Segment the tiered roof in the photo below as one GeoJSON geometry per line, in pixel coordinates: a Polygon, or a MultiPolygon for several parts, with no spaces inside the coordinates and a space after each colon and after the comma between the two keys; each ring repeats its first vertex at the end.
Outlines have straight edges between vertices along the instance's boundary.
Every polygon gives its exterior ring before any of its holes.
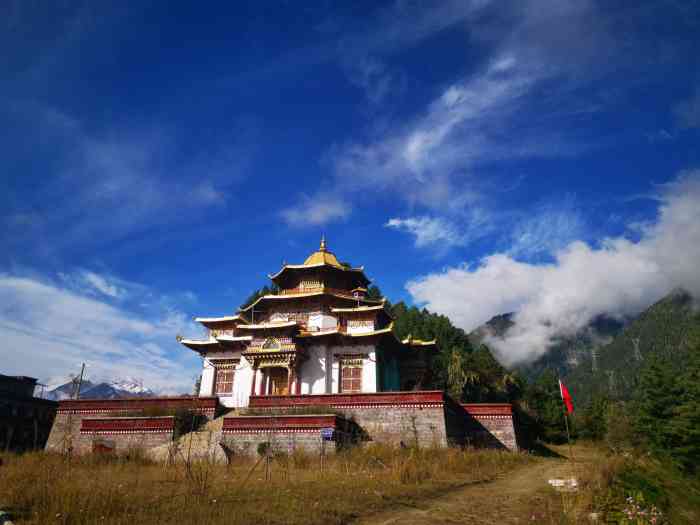
{"type": "Polygon", "coordinates": [[[366,287],[371,281],[365,276],[363,267],[354,268],[340,262],[337,258],[326,246],[325,238],[321,238],[319,249],[307,257],[303,264],[293,265],[286,264],[275,274],[269,276],[280,288],[280,293],[264,295],[244,308],[240,308],[237,315],[218,317],[199,317],[194,319],[211,330],[209,340],[178,339],[182,344],[200,353],[239,347],[252,341],[254,332],[278,329],[292,329],[298,338],[315,338],[334,335],[356,339],[377,336],[387,336],[393,339],[395,343],[407,347],[434,347],[437,341],[423,341],[410,336],[402,341],[398,340],[393,333],[393,314],[388,310],[386,299],[371,299],[366,297],[366,287]],[[311,331],[296,321],[270,322],[255,323],[252,314],[260,303],[293,300],[317,296],[323,296],[338,300],[346,301],[347,307],[337,302],[329,309],[333,313],[351,317],[355,315],[376,314],[381,328],[365,332],[349,332],[339,328],[311,331]],[[330,282],[340,283],[343,287],[339,289],[326,286],[327,282],[324,277],[319,278],[318,285],[306,289],[298,286],[300,274],[310,274],[313,283],[320,269],[320,276],[330,276],[330,282]],[[283,287],[290,282],[290,278],[298,280],[291,280],[295,287],[283,287]]]}
{"type": "Polygon", "coordinates": [[[358,286],[365,287],[371,282],[364,274],[364,267],[360,266],[354,268],[339,262],[335,254],[328,250],[324,237],[322,237],[319,249],[307,257],[303,264],[292,265],[286,264],[276,273],[267,276],[277,284],[282,281],[285,275],[296,272],[322,268],[332,271],[338,271],[351,274],[357,281],[358,286]]]}

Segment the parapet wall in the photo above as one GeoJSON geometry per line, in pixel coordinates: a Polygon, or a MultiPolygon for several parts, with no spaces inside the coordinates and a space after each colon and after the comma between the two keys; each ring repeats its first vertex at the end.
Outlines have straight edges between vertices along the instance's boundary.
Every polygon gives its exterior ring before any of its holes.
{"type": "Polygon", "coordinates": [[[357,425],[364,432],[364,440],[408,446],[446,446],[451,443],[459,444],[463,431],[458,421],[457,428],[453,428],[455,419],[446,417],[446,405],[449,410],[450,401],[442,391],[412,391],[408,392],[398,392],[281,396],[251,396],[249,408],[260,410],[276,410],[318,407],[328,407],[357,425]]]}
{"type": "MultiPolygon", "coordinates": [[[[339,447],[360,442],[375,442],[419,447],[471,446],[518,450],[513,412],[510,404],[457,404],[441,391],[413,391],[363,394],[337,394],[281,396],[251,396],[249,409],[259,414],[218,418],[206,425],[206,442],[202,446],[205,453],[219,456],[232,454],[257,454],[260,443],[269,443],[273,450],[288,452],[301,449],[311,452],[333,452],[339,447]],[[322,440],[321,429],[333,429],[336,439],[332,443],[322,440]]],[[[219,413],[218,397],[197,398],[181,397],[107,400],[70,400],[61,402],[45,449],[57,452],[71,450],[77,454],[96,452],[112,452],[123,453],[135,448],[168,450],[175,441],[180,442],[177,429],[180,410],[202,414],[211,420],[219,413]],[[168,414],[156,414],[166,410],[168,414]]]]}
{"type": "Polygon", "coordinates": [[[265,416],[237,416],[224,418],[221,437],[221,441],[230,453],[251,455],[258,453],[258,447],[263,443],[267,443],[273,451],[289,453],[300,450],[312,453],[318,453],[322,450],[326,453],[333,453],[344,444],[349,433],[350,427],[349,422],[336,415],[276,415],[271,417],[265,416]],[[321,434],[322,430],[333,430],[333,441],[327,441],[323,439],[321,434]]]}
{"type": "Polygon", "coordinates": [[[510,403],[481,403],[479,404],[462,404],[465,413],[466,425],[466,444],[478,447],[495,448],[503,448],[513,451],[518,451],[518,445],[512,407],[510,403]]]}
{"type": "Polygon", "coordinates": [[[112,448],[116,451],[137,447],[148,448],[162,444],[166,441],[172,441],[175,418],[152,415],[158,412],[188,411],[202,415],[208,419],[214,418],[219,409],[218,397],[199,398],[198,397],[180,397],[111,399],[107,400],[65,400],[59,402],[57,413],[46,446],[46,451],[64,453],[70,450],[78,454],[90,452],[97,437],[103,440],[105,449],[112,448]],[[172,428],[162,428],[165,420],[172,421],[172,428]]]}

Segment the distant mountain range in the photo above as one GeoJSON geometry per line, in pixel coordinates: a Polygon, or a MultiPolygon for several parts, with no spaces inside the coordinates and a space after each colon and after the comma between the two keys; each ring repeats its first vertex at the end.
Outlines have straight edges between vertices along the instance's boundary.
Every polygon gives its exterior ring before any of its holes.
{"type": "MultiPolygon", "coordinates": [[[[80,399],[112,399],[128,397],[151,397],[156,395],[153,391],[143,386],[140,381],[132,379],[125,379],[106,382],[95,383],[85,380],[82,383],[80,395],[80,399]]],[[[61,400],[70,398],[74,388],[72,380],[67,382],[49,390],[44,397],[54,400],[61,400]]]]}
{"type": "MultiPolygon", "coordinates": [[[[554,370],[566,381],[576,400],[581,404],[586,404],[596,393],[622,399],[629,398],[635,387],[639,370],[645,360],[653,353],[673,361],[681,367],[688,345],[688,338],[694,333],[700,334],[700,314],[690,295],[682,290],[675,290],[636,317],[621,321],[604,316],[600,316],[572,337],[563,337],[541,357],[531,364],[518,367],[518,371],[530,379],[535,379],[547,368],[554,370]]],[[[493,318],[469,334],[472,344],[481,344],[487,336],[503,336],[513,324],[513,313],[508,313],[493,318]]]]}

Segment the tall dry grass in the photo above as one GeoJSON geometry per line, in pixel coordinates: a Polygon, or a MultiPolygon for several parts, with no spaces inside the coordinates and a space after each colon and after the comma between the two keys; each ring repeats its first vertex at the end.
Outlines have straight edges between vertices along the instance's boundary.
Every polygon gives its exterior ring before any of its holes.
{"type": "Polygon", "coordinates": [[[268,464],[270,481],[265,480],[265,459],[236,457],[228,467],[201,461],[186,465],[170,465],[156,464],[132,454],[129,459],[92,457],[74,458],[69,462],[62,456],[40,453],[2,456],[3,464],[0,468],[0,504],[10,508],[18,523],[111,524],[197,523],[202,524],[324,524],[345,523],[352,518],[394,505],[409,504],[457,486],[490,479],[530,460],[527,455],[504,452],[450,449],[404,449],[374,444],[329,456],[322,463],[317,455],[300,452],[275,456],[268,464]]]}

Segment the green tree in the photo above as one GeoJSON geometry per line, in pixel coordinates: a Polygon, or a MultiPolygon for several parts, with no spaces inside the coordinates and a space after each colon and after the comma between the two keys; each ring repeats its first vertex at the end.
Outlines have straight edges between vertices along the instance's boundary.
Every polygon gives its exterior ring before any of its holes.
{"type": "Polygon", "coordinates": [[[553,370],[547,368],[535,382],[528,385],[525,394],[525,408],[535,421],[537,425],[536,432],[536,437],[548,442],[560,443],[566,441],[566,434],[564,418],[564,408],[561,400],[557,376],[553,370]]]}
{"type": "Polygon", "coordinates": [[[268,295],[273,295],[278,294],[279,290],[277,286],[273,284],[271,287],[266,285],[250,294],[241,307],[242,308],[246,308],[256,301],[258,299],[263,296],[268,295]]]}
{"type": "Polygon", "coordinates": [[[672,418],[668,424],[668,433],[671,455],[677,465],[686,472],[695,473],[699,471],[698,465],[700,461],[700,345],[696,345],[690,352],[684,373],[678,379],[678,391],[680,395],[680,402],[673,410],[672,418]]]}
{"type": "Polygon", "coordinates": [[[379,287],[375,285],[370,285],[367,291],[367,298],[379,300],[383,297],[382,293],[379,287]]]}
{"type": "Polygon", "coordinates": [[[680,393],[676,379],[676,374],[672,365],[669,360],[653,354],[649,358],[640,374],[635,403],[634,427],[642,442],[651,452],[657,455],[665,455],[671,450],[671,436],[668,425],[679,405],[680,393]]]}
{"type": "Polygon", "coordinates": [[[574,421],[574,426],[575,432],[579,437],[598,441],[603,440],[606,436],[610,401],[607,396],[597,395],[593,399],[589,405],[575,414],[574,421]]]}

